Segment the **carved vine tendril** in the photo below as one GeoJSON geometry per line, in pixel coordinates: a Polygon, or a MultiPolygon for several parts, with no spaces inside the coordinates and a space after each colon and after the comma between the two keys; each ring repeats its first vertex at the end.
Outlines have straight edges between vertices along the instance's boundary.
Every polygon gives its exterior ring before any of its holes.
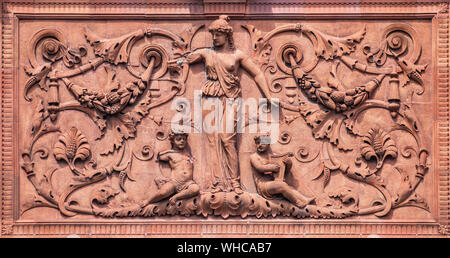
{"type": "MultiPolygon", "coordinates": [[[[268,90],[272,93],[289,95],[289,104],[281,100],[280,107],[295,114],[284,117],[288,127],[297,117],[303,117],[305,123],[311,127],[312,136],[323,143],[323,149],[311,156],[309,146],[301,145],[294,154],[295,162],[310,163],[321,155],[319,166],[314,170],[313,180],[324,178],[323,188],[329,187],[333,173],[338,171],[347,178],[375,188],[383,198],[374,198],[370,207],[360,207],[359,196],[352,189],[343,187],[328,192],[328,197],[338,202],[334,206],[317,203],[302,205],[282,199],[268,199],[259,194],[247,192],[239,193],[231,191],[205,192],[177,200],[163,200],[144,206],[134,201],[114,206],[113,202],[126,191],[126,180],[137,181],[131,175],[134,162],[150,162],[154,156],[154,145],[147,143],[134,150],[128,150],[130,139],[136,138],[137,126],[152,110],[185,93],[190,64],[185,60],[192,52],[192,39],[204,25],[192,26],[179,35],[157,28],[142,29],[114,38],[102,38],[88,29],[84,32],[87,43],[91,46],[95,57],[84,62],[88,49],[83,46],[70,49],[61,31],[45,28],[34,35],[27,50],[29,65],[23,68],[29,77],[24,86],[23,96],[28,102],[33,99],[28,95],[35,84],[48,93],[37,97],[31,127],[31,139],[22,155],[22,167],[40,198],[34,196],[22,212],[32,207],[43,206],[57,208],[64,216],[73,216],[82,213],[103,217],[145,217],[170,215],[235,216],[248,217],[290,216],[298,218],[342,218],[355,215],[374,214],[381,217],[387,215],[393,208],[412,206],[428,209],[426,201],[414,191],[428,170],[427,160],[428,154],[424,147],[418,120],[412,109],[412,100],[405,104],[397,90],[412,81],[419,85],[411,94],[421,94],[425,89],[422,74],[428,65],[417,64],[422,52],[415,31],[410,25],[394,24],[385,28],[378,48],[374,49],[365,44],[362,49],[366,56],[367,65],[351,56],[366,36],[366,26],[349,36],[337,37],[326,34],[310,26],[302,24],[287,24],[265,33],[250,24],[242,27],[249,32],[253,60],[265,74],[270,74],[268,90]],[[41,160],[49,159],[49,149],[45,147],[33,148],[35,143],[45,134],[59,131],[56,113],[72,109],[86,113],[96,124],[101,132],[98,144],[106,144],[101,155],[116,155],[110,164],[98,167],[87,138],[74,126],[60,135],[53,149],[54,159],[66,162],[74,175],[63,189],[56,189],[51,177],[59,168],[50,168],[44,173],[36,173],[33,157],[37,154],[41,160]],[[386,189],[382,168],[385,158],[397,159],[398,149],[391,133],[399,129],[414,136],[418,146],[417,150],[408,146],[399,150],[402,158],[418,158],[414,178],[398,167],[393,167],[401,176],[400,186],[392,193],[386,189]],[[365,111],[376,108],[388,110],[395,125],[388,131],[372,128],[364,135],[357,121],[365,111]],[[354,149],[343,140],[341,129],[345,125],[348,135],[361,139],[360,158],[349,166],[332,151],[335,146],[341,153],[348,153],[354,149]],[[351,89],[339,80],[338,65],[342,62],[351,69],[374,76],[351,89]],[[103,90],[94,90],[88,85],[78,85],[68,78],[81,75],[88,71],[95,73],[106,72],[106,83],[103,90]],[[117,189],[106,182],[92,191],[89,198],[90,206],[85,208],[74,196],[75,192],[108,179],[113,173],[118,173],[119,185],[117,189]],[[303,53],[303,47],[294,40],[279,45],[271,43],[282,33],[290,33],[292,38],[304,36],[314,49],[312,57],[303,53]],[[390,93],[386,101],[371,99],[386,76],[390,77],[390,93]],[[162,37],[171,41],[171,51],[158,44],[136,43],[149,37],[162,37]],[[75,100],[60,104],[58,79],[62,81],[75,100]],[[314,72],[318,65],[332,61],[328,78],[319,78],[314,72]],[[129,82],[119,81],[117,74],[122,67],[135,79],[129,82]],[[165,85],[170,89],[161,94],[151,87],[154,81],[165,85]],[[60,71],[54,69],[60,60],[68,70],[60,71]],[[132,51],[138,52],[138,62],[130,62],[132,51]],[[375,169],[368,168],[371,160],[377,161],[375,169]],[[393,67],[385,67],[391,57],[393,67]],[[298,96],[298,105],[292,96],[298,96]],[[79,166],[80,162],[86,163],[84,167],[79,166]]],[[[278,143],[288,148],[292,141],[293,132],[289,129],[281,133],[278,143]]],[[[158,128],[157,141],[172,140],[162,129],[158,128]]],[[[164,116],[148,116],[159,127],[164,116]]],[[[292,161],[283,160],[284,168],[292,166],[292,161]]],[[[176,185],[176,191],[185,186],[176,185]]]]}

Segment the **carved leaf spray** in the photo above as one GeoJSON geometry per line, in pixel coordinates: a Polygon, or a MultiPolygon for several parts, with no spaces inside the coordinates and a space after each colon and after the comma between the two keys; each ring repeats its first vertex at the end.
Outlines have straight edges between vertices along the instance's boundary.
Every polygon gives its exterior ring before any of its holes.
{"type": "MultiPolygon", "coordinates": [[[[82,46],[74,49],[69,48],[61,32],[45,28],[34,35],[28,48],[28,59],[31,67],[24,67],[30,77],[24,85],[24,98],[28,101],[33,100],[27,93],[37,84],[44,92],[37,99],[32,128],[32,137],[22,155],[22,168],[38,193],[23,207],[22,212],[34,207],[46,206],[58,209],[63,215],[72,216],[82,213],[103,217],[116,217],[182,215],[220,216],[226,218],[233,216],[248,217],[289,216],[299,218],[342,218],[350,216],[372,214],[385,217],[393,208],[411,205],[428,210],[425,200],[416,194],[415,190],[428,170],[428,152],[424,146],[418,120],[412,109],[412,94],[422,94],[424,90],[413,92],[406,102],[400,97],[399,89],[415,83],[422,86],[426,83],[422,77],[427,65],[417,65],[421,52],[414,29],[406,24],[395,24],[385,28],[379,48],[373,50],[366,44],[363,49],[369,64],[351,57],[366,34],[366,27],[348,37],[333,37],[303,24],[287,24],[265,34],[251,25],[242,26],[250,33],[253,60],[268,74],[270,90],[274,93],[285,93],[289,101],[281,100],[281,107],[286,113],[284,123],[289,126],[301,117],[312,129],[312,135],[324,147],[315,155],[310,156],[306,147],[301,147],[295,152],[295,159],[302,164],[312,163],[320,156],[322,160],[314,172],[314,181],[324,177],[324,188],[328,185],[334,172],[339,172],[350,179],[375,188],[384,199],[374,199],[371,207],[360,207],[360,201],[356,190],[344,187],[330,191],[327,196],[338,201],[338,205],[312,203],[300,208],[283,198],[270,200],[250,191],[239,194],[232,192],[204,192],[195,197],[179,200],[173,205],[164,200],[143,207],[133,201],[115,205],[111,203],[126,190],[125,179],[134,180],[131,174],[133,160],[152,162],[153,148],[147,144],[140,151],[127,150],[129,140],[137,137],[139,122],[148,117],[160,127],[162,120],[149,115],[150,111],[185,93],[189,64],[177,61],[190,54],[193,37],[203,26],[193,27],[179,36],[167,30],[155,28],[140,30],[112,39],[104,39],[87,30],[85,36],[95,55],[93,59],[84,61],[88,49],[82,46]],[[103,147],[103,156],[117,154],[113,163],[98,168],[88,140],[78,128],[72,127],[60,135],[53,149],[54,159],[66,162],[73,173],[71,181],[65,188],[56,190],[51,177],[60,167],[36,174],[34,155],[39,152],[41,161],[50,158],[45,147],[34,150],[34,145],[43,135],[59,133],[57,115],[67,110],[74,110],[86,113],[95,123],[101,132],[100,141],[109,133],[114,134],[112,145],[103,147]],[[399,148],[390,134],[396,130],[412,135],[417,143],[417,160],[414,180],[400,168],[395,168],[401,175],[402,181],[395,193],[389,193],[383,180],[383,164],[387,157],[395,161],[398,157],[399,148]],[[367,132],[360,131],[356,118],[365,111],[380,108],[389,111],[395,124],[392,128],[372,128],[367,132]],[[303,60],[302,46],[294,42],[286,42],[276,49],[270,41],[283,33],[292,33],[305,36],[315,49],[311,60],[303,60]],[[350,89],[340,82],[338,72],[339,63],[344,63],[349,68],[375,77],[350,89]],[[336,157],[334,150],[345,153],[355,149],[341,138],[342,126],[348,134],[361,140],[360,156],[364,157],[354,164],[348,164],[336,157]],[[106,72],[107,80],[105,91],[94,91],[87,85],[77,85],[69,79],[83,74],[89,71],[96,73],[106,72]],[[142,47],[138,58],[142,73],[130,63],[130,52],[140,40],[153,37],[161,37],[171,40],[173,48],[171,52],[156,44],[147,44],[142,47]],[[83,206],[70,196],[94,183],[99,185],[91,193],[89,200],[90,206],[83,206]],[[170,82],[171,92],[164,96],[153,97],[149,89],[153,81],[170,82]],[[315,79],[314,69],[323,62],[332,64],[326,85],[315,79]],[[385,77],[389,77],[389,95],[387,100],[372,99],[373,94],[382,84],[385,77]],[[64,103],[59,102],[58,80],[62,81],[75,100],[64,103]],[[128,83],[119,81],[115,75],[121,64],[136,79],[128,83]],[[119,174],[119,188],[103,183],[115,173],[119,174]],[[278,82],[285,79],[292,80],[297,85],[293,88],[278,82]],[[67,70],[57,70],[55,64],[62,60],[67,70]],[[391,57],[396,65],[383,67],[391,57]],[[178,75],[176,79],[164,77],[169,72],[178,75]],[[376,160],[376,167],[368,168],[370,160],[376,160]],[[76,161],[82,162],[85,167],[76,166],[76,161]],[[294,96],[299,97],[296,105],[294,96]]],[[[280,135],[280,144],[290,147],[290,135],[296,133],[294,128],[280,135]]],[[[163,142],[165,137],[156,137],[163,142]]]]}

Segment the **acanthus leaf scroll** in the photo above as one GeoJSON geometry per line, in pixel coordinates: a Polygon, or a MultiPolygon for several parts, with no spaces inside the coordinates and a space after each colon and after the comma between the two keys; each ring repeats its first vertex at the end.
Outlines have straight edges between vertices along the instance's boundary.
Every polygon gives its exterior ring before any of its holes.
{"type": "MultiPolygon", "coordinates": [[[[189,152],[199,144],[186,135],[178,139],[168,127],[170,118],[163,116],[167,104],[177,96],[185,96],[189,85],[189,74],[199,51],[192,48],[195,35],[201,32],[204,25],[192,26],[179,35],[167,29],[153,27],[110,38],[97,36],[94,27],[84,29],[86,43],[91,47],[69,48],[63,33],[55,29],[44,29],[33,35],[27,49],[29,65],[23,67],[29,78],[21,87],[29,108],[34,108],[30,138],[25,141],[21,166],[36,192],[23,204],[22,213],[36,207],[52,207],[65,216],[88,214],[99,217],[208,216],[264,217],[287,216],[295,218],[340,218],[369,215],[386,216],[394,209],[409,206],[429,210],[426,200],[416,191],[429,169],[429,152],[419,120],[414,113],[414,94],[421,96],[427,89],[428,80],[423,76],[428,65],[420,63],[422,50],[414,28],[407,24],[400,23],[386,26],[376,49],[364,40],[368,33],[375,33],[366,26],[356,28],[353,34],[340,37],[329,35],[307,24],[285,24],[265,33],[253,25],[242,26],[250,36],[250,63],[243,67],[261,73],[269,86],[267,92],[258,74],[254,79],[266,95],[279,97],[283,116],[280,122],[285,128],[272,148],[260,145],[250,134],[240,136],[250,142],[252,158],[237,155],[239,164],[238,175],[230,181],[232,188],[208,189],[193,169],[204,165],[189,152]],[[96,126],[100,136],[88,138],[77,124],[61,125],[58,116],[67,111],[83,112],[96,126]],[[362,114],[374,109],[387,111],[391,127],[361,127],[362,114]],[[145,173],[154,179],[140,196],[131,196],[127,184],[141,180],[134,173],[145,173]],[[331,189],[337,173],[353,185],[373,189],[371,196],[360,195],[356,187],[344,186],[331,189]],[[342,81],[340,71],[343,67],[367,76],[363,80],[355,79],[350,86],[342,81]],[[312,142],[308,145],[298,145],[298,124],[307,126],[312,142]],[[251,190],[238,176],[250,173],[257,184],[258,191],[251,190]],[[71,172],[66,184],[55,184],[55,174],[61,174],[66,168],[65,163],[71,172]],[[399,134],[413,136],[415,146],[400,147],[399,134]],[[401,177],[396,189],[387,186],[385,177],[390,173],[401,177]],[[147,120],[154,120],[153,135],[147,136],[139,125],[147,120]],[[104,77],[104,82],[79,80],[88,73],[104,77]],[[54,146],[34,147],[44,137],[53,137],[54,146]],[[56,165],[44,172],[38,164],[53,158],[56,165]],[[406,157],[413,166],[406,170],[397,165],[398,161],[406,157]],[[155,83],[169,89],[163,94],[155,93],[155,83]],[[386,98],[374,97],[381,88],[388,88],[386,98]],[[319,189],[310,189],[307,184],[322,180],[319,189]],[[160,45],[154,39],[169,40],[171,47],[160,45]],[[318,74],[318,66],[328,67],[328,74],[318,74]],[[72,99],[61,98],[61,90],[67,91],[72,99]],[[164,165],[170,173],[161,178],[164,165]],[[366,60],[357,59],[357,52],[366,56],[366,60]],[[408,97],[400,93],[403,88],[408,88],[408,97]],[[139,165],[152,169],[135,171],[139,165]],[[185,141],[182,148],[177,145],[181,138],[185,141]],[[307,175],[299,175],[305,166],[307,175]],[[285,40],[284,34],[290,34],[290,41],[285,40]],[[341,158],[353,154],[358,158],[341,158]],[[265,180],[256,182],[260,175],[265,180]],[[37,160],[35,153],[42,153],[37,160]],[[32,90],[36,98],[29,96],[32,90]],[[40,89],[31,90],[38,84],[40,89]],[[180,168],[186,176],[180,175],[180,168]]],[[[222,16],[209,27],[210,32],[225,32],[229,44],[233,44],[229,17],[222,16]]],[[[220,46],[215,47],[205,48],[215,52],[220,46]]],[[[240,146],[238,142],[233,151],[237,152],[240,146]]]]}

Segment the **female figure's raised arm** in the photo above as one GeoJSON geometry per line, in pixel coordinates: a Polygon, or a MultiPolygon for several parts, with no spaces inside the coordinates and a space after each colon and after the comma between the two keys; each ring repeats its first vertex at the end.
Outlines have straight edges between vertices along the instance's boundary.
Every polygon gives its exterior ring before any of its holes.
{"type": "Polygon", "coordinates": [[[196,49],[191,53],[187,55],[186,60],[188,64],[192,64],[203,60],[205,55],[204,52],[207,50],[205,49],[196,49]]]}
{"type": "Polygon", "coordinates": [[[258,87],[259,87],[263,94],[265,98],[267,98],[270,103],[271,103],[271,94],[265,77],[264,74],[260,68],[254,63],[251,60],[248,56],[241,52],[240,55],[241,55],[240,60],[241,65],[254,79],[258,87]]]}

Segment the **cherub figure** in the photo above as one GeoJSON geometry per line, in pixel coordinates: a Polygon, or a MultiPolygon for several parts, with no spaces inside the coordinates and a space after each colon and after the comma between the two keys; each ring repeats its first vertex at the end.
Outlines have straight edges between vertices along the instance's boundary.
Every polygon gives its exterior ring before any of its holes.
{"type": "Polygon", "coordinates": [[[172,149],[158,153],[158,160],[164,162],[168,162],[171,169],[171,174],[170,178],[157,178],[155,181],[159,189],[149,198],[141,203],[141,206],[144,207],[150,203],[154,203],[169,197],[170,197],[169,202],[172,206],[179,200],[189,198],[198,195],[200,188],[193,180],[193,158],[187,153],[186,148],[188,135],[185,133],[175,133],[173,132],[169,134],[169,139],[171,143],[172,149]]]}
{"type": "Polygon", "coordinates": [[[254,139],[258,150],[250,156],[250,161],[254,171],[254,177],[258,193],[266,199],[273,199],[275,195],[280,194],[285,198],[298,207],[302,208],[316,199],[314,197],[307,197],[302,194],[284,181],[284,173],[288,173],[292,167],[292,161],[287,155],[282,158],[281,162],[277,162],[272,154],[269,150],[270,146],[262,141],[262,136],[256,136],[254,139]]]}

